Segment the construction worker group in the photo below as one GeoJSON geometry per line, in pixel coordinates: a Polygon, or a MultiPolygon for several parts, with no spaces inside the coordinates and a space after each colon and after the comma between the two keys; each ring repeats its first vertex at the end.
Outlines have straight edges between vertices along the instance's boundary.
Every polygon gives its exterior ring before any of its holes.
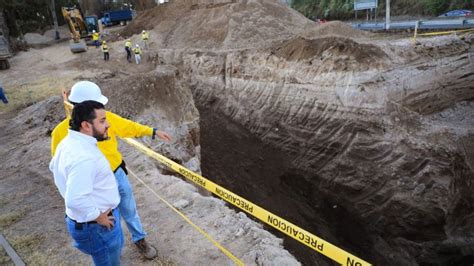
{"type": "MultiPolygon", "coordinates": [[[[141,58],[142,52],[141,48],[139,44],[135,44],[135,46],[134,47],[132,43],[130,38],[125,41],[124,47],[126,52],[126,59],[130,64],[132,61],[132,52],[133,52],[135,59],[136,65],[141,64],[141,58]]],[[[109,61],[109,48],[106,41],[102,41],[101,47],[104,57],[104,61],[109,61]]],[[[143,45],[144,49],[148,49],[148,47],[149,33],[144,30],[143,30],[141,34],[141,38],[143,45]]],[[[96,47],[99,47],[99,34],[94,31],[93,34],[93,40],[96,47]]]]}

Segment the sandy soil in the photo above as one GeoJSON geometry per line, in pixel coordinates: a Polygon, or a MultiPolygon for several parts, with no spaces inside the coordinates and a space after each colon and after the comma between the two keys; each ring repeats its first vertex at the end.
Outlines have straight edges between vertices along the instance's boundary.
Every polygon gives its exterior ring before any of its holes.
{"type": "MultiPolygon", "coordinates": [[[[145,51],[144,64],[138,66],[125,61],[125,52],[121,49],[122,41],[111,43],[111,62],[103,62],[99,49],[91,48],[83,54],[70,54],[68,44],[63,42],[44,48],[20,53],[12,59],[12,68],[0,73],[11,104],[1,106],[0,121],[2,166],[0,196],[0,223],[1,231],[26,263],[36,265],[70,263],[89,264],[89,258],[72,247],[64,225],[63,201],[57,192],[48,168],[50,158],[49,145],[49,135],[54,126],[65,116],[58,94],[62,88],[69,88],[76,80],[90,79],[101,85],[105,94],[111,99],[108,107],[126,117],[145,123],[152,124],[170,133],[176,139],[172,144],[156,143],[144,140],[156,150],[182,163],[195,171],[200,172],[198,157],[200,148],[194,146],[198,116],[189,89],[176,80],[176,69],[164,67],[155,69],[155,64],[146,56],[156,51],[145,51]]],[[[230,209],[220,200],[200,194],[197,188],[128,146],[124,144],[121,149],[131,170],[156,192],[178,208],[196,224],[247,264],[271,264],[293,265],[298,263],[282,246],[282,241],[264,230],[261,225],[251,220],[243,213],[230,209]]],[[[157,265],[191,264],[210,265],[230,264],[230,260],[207,239],[159,200],[150,190],[131,176],[130,180],[133,186],[142,221],[148,233],[148,240],[157,247],[160,257],[152,261],[145,261],[128,240],[121,258],[124,264],[157,265]]],[[[8,259],[3,254],[0,261],[7,263],[8,259]]]]}
{"type": "MultiPolygon", "coordinates": [[[[60,88],[69,88],[76,80],[89,79],[98,83],[111,100],[108,108],[126,117],[164,129],[176,137],[172,144],[141,140],[154,149],[196,171],[211,174],[213,179],[271,210],[343,247],[382,265],[436,264],[452,262],[468,262],[472,257],[472,218],[472,171],[473,167],[472,116],[472,35],[426,38],[414,47],[410,38],[362,33],[339,22],[316,25],[296,12],[272,1],[183,1],[177,0],[145,12],[123,29],[110,29],[105,37],[111,50],[111,61],[104,63],[100,50],[92,47],[84,54],[70,54],[66,42],[17,54],[12,60],[12,68],[0,74],[11,104],[0,106],[0,153],[1,159],[0,230],[29,264],[89,263],[88,258],[71,247],[64,227],[62,201],[54,186],[48,168],[50,131],[64,117],[59,95],[60,88]],[[130,37],[133,43],[140,43],[138,34],[143,28],[151,32],[150,50],[144,50],[144,63],[139,66],[125,62],[124,39],[130,37]]],[[[244,214],[228,207],[220,200],[205,195],[159,164],[123,144],[121,149],[130,168],[154,190],[180,209],[248,265],[296,265],[300,261],[305,264],[332,265],[332,261],[292,241],[282,241],[244,214]]],[[[151,242],[157,246],[161,257],[153,262],[144,261],[129,242],[122,253],[124,264],[228,265],[230,261],[198,233],[172,212],[135,178],[131,177],[140,213],[151,242]]]]}

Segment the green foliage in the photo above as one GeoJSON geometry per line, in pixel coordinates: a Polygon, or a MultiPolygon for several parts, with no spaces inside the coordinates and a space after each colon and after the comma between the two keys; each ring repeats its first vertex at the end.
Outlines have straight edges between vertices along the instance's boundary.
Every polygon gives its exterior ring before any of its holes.
{"type": "MultiPolygon", "coordinates": [[[[450,10],[459,9],[474,9],[474,2],[471,0],[391,0],[391,12],[393,16],[412,15],[412,16],[421,15],[437,16],[450,10]]],[[[349,19],[354,17],[354,12],[353,8],[354,4],[354,0],[293,0],[291,6],[303,14],[310,19],[319,18],[323,18],[332,20],[337,19],[349,19]]],[[[378,7],[376,11],[378,16],[383,16],[385,13],[385,0],[378,0],[378,7]]]]}
{"type": "MultiPolygon", "coordinates": [[[[17,0],[13,1],[9,0],[0,0],[0,10],[4,10],[5,20],[10,32],[10,35],[16,37],[28,32],[41,32],[51,27],[53,23],[51,8],[52,0],[17,0]]],[[[79,2],[76,0],[55,0],[56,15],[61,25],[63,21],[61,10],[61,6],[71,6],[79,2]]]]}
{"type": "Polygon", "coordinates": [[[423,0],[423,3],[427,11],[427,13],[432,14],[434,15],[439,14],[446,10],[449,6],[449,5],[448,1],[444,0],[423,0]]]}

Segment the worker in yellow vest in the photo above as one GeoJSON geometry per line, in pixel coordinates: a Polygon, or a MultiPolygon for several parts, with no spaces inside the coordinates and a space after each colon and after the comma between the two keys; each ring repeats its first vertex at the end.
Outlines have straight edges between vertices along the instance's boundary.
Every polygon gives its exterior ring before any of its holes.
{"type": "Polygon", "coordinates": [[[147,49],[148,48],[147,43],[149,39],[149,33],[144,30],[143,29],[141,36],[142,42],[143,40],[144,49],[147,49]]]}
{"type": "MultiPolygon", "coordinates": [[[[109,111],[105,112],[106,119],[110,126],[108,130],[108,139],[97,142],[96,146],[102,153],[108,161],[111,169],[114,173],[118,188],[119,188],[120,200],[118,207],[120,214],[125,222],[130,233],[132,241],[144,257],[148,259],[154,259],[157,255],[156,249],[144,239],[147,235],[142,225],[141,220],[138,214],[136,204],[131,186],[128,179],[128,174],[123,157],[118,148],[118,142],[117,137],[125,138],[130,137],[136,137],[151,136],[153,140],[157,137],[167,142],[172,140],[170,135],[163,131],[134,122],[109,111]]],[[[67,98],[70,102],[76,104],[92,100],[106,105],[109,99],[103,95],[99,86],[89,81],[80,81],[73,85],[70,95],[67,98]]],[[[69,126],[70,116],[56,126],[51,133],[51,154],[54,158],[59,143],[69,134],[69,126]]],[[[101,240],[101,235],[96,236],[101,240]]],[[[96,237],[90,235],[85,237],[96,237]]],[[[85,223],[84,226],[90,226],[85,223]]]]}
{"type": "Polygon", "coordinates": [[[99,41],[99,33],[94,30],[93,29],[92,38],[92,39],[96,47],[97,48],[98,48],[100,44],[99,41]]]}
{"type": "Polygon", "coordinates": [[[135,56],[136,64],[140,64],[141,62],[141,56],[142,52],[138,44],[137,43],[134,49],[133,49],[135,56]]]}
{"type": "Polygon", "coordinates": [[[125,43],[125,48],[127,55],[127,60],[130,64],[131,62],[131,57],[132,57],[131,53],[132,47],[132,43],[130,39],[126,39],[128,40],[125,43]]]}
{"type": "Polygon", "coordinates": [[[106,43],[106,41],[103,41],[102,44],[102,48],[101,46],[104,56],[104,61],[109,61],[109,52],[108,48],[109,49],[106,43]]]}

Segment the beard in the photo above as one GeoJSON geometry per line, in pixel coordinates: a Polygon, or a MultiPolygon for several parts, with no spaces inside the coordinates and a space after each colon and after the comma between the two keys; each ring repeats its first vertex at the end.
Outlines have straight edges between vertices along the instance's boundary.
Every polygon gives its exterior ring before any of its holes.
{"type": "Polygon", "coordinates": [[[93,132],[91,133],[94,135],[92,135],[98,142],[108,140],[109,138],[107,134],[107,130],[102,134],[98,132],[95,128],[96,127],[92,127],[93,132]]]}

